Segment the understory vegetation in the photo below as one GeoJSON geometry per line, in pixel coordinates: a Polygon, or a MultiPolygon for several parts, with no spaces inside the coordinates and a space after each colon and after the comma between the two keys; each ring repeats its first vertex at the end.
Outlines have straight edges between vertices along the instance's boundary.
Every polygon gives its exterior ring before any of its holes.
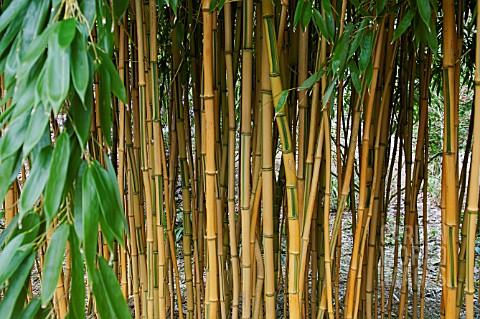
{"type": "Polygon", "coordinates": [[[186,0],[2,0],[0,20],[0,318],[400,318],[478,318],[480,241],[477,230],[480,158],[480,47],[478,1],[466,0],[349,0],[186,0]]]}

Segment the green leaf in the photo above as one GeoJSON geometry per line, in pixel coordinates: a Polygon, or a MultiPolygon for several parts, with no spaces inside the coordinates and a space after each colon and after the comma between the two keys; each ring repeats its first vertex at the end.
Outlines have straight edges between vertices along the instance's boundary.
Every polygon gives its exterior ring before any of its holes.
{"type": "Polygon", "coordinates": [[[429,0],[417,0],[417,4],[418,10],[422,19],[427,27],[429,32],[431,31],[429,22],[431,19],[431,10],[429,2],[429,0]]]}
{"type": "Polygon", "coordinates": [[[0,161],[0,202],[3,202],[4,199],[10,186],[16,178],[21,166],[22,162],[22,157],[20,156],[21,152],[18,152],[12,156],[11,156],[4,160],[0,161]]]}
{"type": "Polygon", "coordinates": [[[30,254],[28,258],[23,262],[19,266],[16,270],[10,281],[6,292],[3,297],[2,301],[0,303],[0,312],[4,318],[12,318],[15,313],[15,307],[20,301],[22,306],[23,305],[28,287],[26,286],[27,280],[30,274],[35,258],[35,254],[30,254]],[[21,295],[23,289],[23,297],[21,295]]]}
{"type": "Polygon", "coordinates": [[[70,81],[70,47],[62,48],[57,40],[59,29],[55,29],[55,32],[51,34],[48,43],[49,50],[48,51],[48,56],[45,65],[46,69],[44,83],[44,94],[43,96],[44,102],[48,102],[48,105],[51,106],[56,117],[63,104],[68,92],[70,81]]]}
{"type": "MultiPolygon", "coordinates": [[[[120,243],[123,239],[123,221],[122,215],[124,215],[122,206],[117,197],[118,195],[107,173],[100,165],[97,161],[94,161],[90,168],[92,177],[93,177],[95,190],[96,195],[101,208],[102,215],[109,224],[105,225],[111,229],[116,240],[120,243]]],[[[113,247],[113,243],[111,243],[113,247]]]]}
{"type": "Polygon", "coordinates": [[[311,19],[313,14],[313,2],[308,1],[305,5],[305,10],[303,14],[302,21],[301,19],[302,27],[305,29],[310,22],[311,19]]]}
{"type": "Polygon", "coordinates": [[[323,107],[325,107],[329,101],[334,88],[335,88],[336,83],[335,79],[333,79],[329,86],[325,91],[323,97],[323,107]]]}
{"type": "Polygon", "coordinates": [[[45,52],[51,33],[57,28],[57,24],[49,25],[40,35],[33,39],[27,49],[25,54],[22,58],[22,66],[21,70],[24,70],[25,72],[31,68],[42,54],[45,52]]]}
{"type": "Polygon", "coordinates": [[[83,0],[80,5],[80,8],[88,24],[90,30],[87,31],[90,31],[94,26],[94,22],[96,10],[95,6],[97,1],[93,0],[83,0]]]}
{"type": "MultiPolygon", "coordinates": [[[[108,72],[112,93],[125,103],[127,103],[127,99],[125,87],[122,82],[119,75],[117,70],[112,61],[105,53],[100,50],[97,51],[101,61],[102,62],[99,68],[106,67],[103,71],[104,73],[105,69],[108,72]]],[[[99,72],[103,72],[100,68],[99,71],[99,72]]]]}
{"type": "Polygon", "coordinates": [[[324,36],[327,41],[331,41],[331,35],[330,35],[326,26],[326,24],[322,16],[318,10],[314,8],[313,13],[315,24],[319,30],[320,34],[324,36]]]}
{"type": "MultiPolygon", "coordinates": [[[[106,153],[104,153],[105,162],[106,162],[108,178],[109,178],[111,185],[113,185],[114,191],[114,195],[116,199],[117,203],[117,205],[120,209],[121,214],[117,218],[121,220],[125,231],[128,233],[128,224],[124,214],[122,201],[120,197],[120,193],[118,183],[117,177],[115,171],[115,170],[111,161],[108,157],[106,153]]],[[[123,240],[119,242],[122,247],[124,243],[123,240]]]]}
{"type": "Polygon", "coordinates": [[[20,19],[16,19],[11,23],[10,23],[6,31],[2,36],[0,42],[0,56],[1,56],[5,53],[7,49],[10,49],[14,40],[17,36],[20,31],[20,29],[22,25],[22,20],[20,19]]]}
{"type": "Polygon", "coordinates": [[[128,7],[129,1],[127,0],[114,0],[113,3],[113,11],[116,18],[116,19],[120,20],[128,7]]]}
{"type": "Polygon", "coordinates": [[[360,24],[356,32],[355,37],[351,44],[349,51],[348,58],[352,57],[355,53],[363,39],[366,29],[367,23],[368,23],[367,19],[364,19],[360,24]]]}
{"type": "Polygon", "coordinates": [[[393,42],[401,36],[407,30],[411,23],[416,13],[416,11],[411,9],[409,9],[400,22],[394,32],[392,42],[393,42]]]}
{"type": "Polygon", "coordinates": [[[345,67],[345,63],[348,55],[349,38],[349,34],[346,32],[344,32],[338,42],[334,50],[332,59],[331,63],[333,74],[341,74],[343,71],[345,67]]]}
{"type": "Polygon", "coordinates": [[[90,281],[92,280],[91,275],[95,268],[95,258],[97,250],[98,225],[99,213],[99,205],[95,191],[95,187],[93,179],[91,175],[91,166],[89,166],[85,169],[82,181],[82,210],[84,233],[84,254],[90,281]]]}
{"type": "Polygon", "coordinates": [[[373,30],[369,29],[366,33],[363,40],[360,44],[361,52],[360,50],[359,63],[359,69],[360,73],[363,73],[366,69],[371,59],[371,56],[374,43],[374,37],[373,30]]]}
{"type": "Polygon", "coordinates": [[[82,102],[85,103],[85,93],[86,93],[90,78],[90,70],[88,58],[86,49],[86,45],[85,40],[83,36],[76,36],[72,43],[71,58],[71,71],[72,81],[76,91],[82,102]]]}
{"type": "Polygon", "coordinates": [[[47,226],[52,221],[58,210],[61,203],[64,190],[67,173],[70,154],[70,140],[65,130],[58,138],[56,142],[56,146],[53,152],[52,159],[52,165],[55,169],[51,170],[45,189],[44,207],[47,219],[47,226]]]}
{"type": "Polygon", "coordinates": [[[335,21],[334,19],[332,10],[330,0],[321,0],[322,7],[324,10],[324,15],[328,32],[329,35],[331,39],[333,39],[335,34],[335,21]]]}
{"type": "MultiPolygon", "coordinates": [[[[0,32],[3,32],[9,24],[11,22],[16,18],[25,6],[29,1],[27,0],[13,0],[15,1],[10,1],[10,3],[5,10],[5,7],[0,17],[0,32]]],[[[21,17],[22,19],[25,17],[21,17]]]]}
{"type": "Polygon", "coordinates": [[[38,106],[33,108],[28,127],[26,133],[23,146],[23,156],[25,157],[29,155],[32,150],[38,143],[41,139],[46,129],[49,122],[50,117],[48,112],[46,112],[43,105],[38,106]]]}
{"type": "Polygon", "coordinates": [[[21,314],[20,313],[19,319],[26,319],[37,318],[36,315],[40,309],[41,303],[39,298],[34,298],[34,299],[30,301],[28,305],[21,314]]]}
{"type": "Polygon", "coordinates": [[[27,129],[29,121],[29,114],[25,114],[12,122],[11,122],[1,138],[0,139],[0,162],[3,162],[5,159],[14,154],[22,147],[27,129]]]}
{"type": "Polygon", "coordinates": [[[27,178],[23,189],[20,196],[19,203],[18,207],[21,215],[22,215],[31,209],[42,193],[48,178],[50,170],[52,157],[51,155],[52,151],[50,146],[49,146],[42,149],[36,157],[31,169],[29,177],[27,178]]]}
{"type": "Polygon", "coordinates": [[[360,73],[355,62],[356,61],[350,60],[349,63],[350,74],[351,76],[352,82],[356,91],[359,93],[361,92],[362,85],[360,79],[360,73]]]}
{"type": "Polygon", "coordinates": [[[18,214],[16,215],[15,215],[8,225],[2,232],[0,236],[0,248],[3,248],[4,244],[11,236],[13,232],[18,225],[17,224],[19,216],[18,214]]]}
{"type": "Polygon", "coordinates": [[[386,5],[386,0],[376,0],[376,16],[379,16],[383,12],[386,5]]]}
{"type": "Polygon", "coordinates": [[[306,80],[301,84],[298,90],[305,90],[311,88],[316,82],[320,81],[321,78],[324,74],[324,70],[321,70],[316,72],[312,75],[306,80]]]}
{"type": "Polygon", "coordinates": [[[73,223],[76,234],[80,242],[83,242],[84,238],[83,211],[83,194],[82,190],[83,186],[83,178],[85,170],[87,166],[86,162],[82,160],[78,173],[76,180],[74,191],[74,208],[73,213],[74,215],[74,219],[73,223]]]}
{"type": "Polygon", "coordinates": [[[71,106],[69,109],[70,115],[71,113],[72,124],[79,141],[80,146],[83,149],[88,139],[90,132],[90,126],[92,118],[93,92],[93,84],[90,79],[89,85],[87,86],[87,90],[84,103],[82,103],[78,94],[73,94],[73,97],[71,99],[71,106]]]}
{"type": "Polygon", "coordinates": [[[279,113],[284,110],[282,110],[287,100],[287,99],[289,92],[288,90],[283,90],[280,95],[278,99],[277,104],[275,107],[275,112],[278,113],[279,113]]]}
{"type": "Polygon", "coordinates": [[[70,294],[69,312],[72,318],[79,319],[85,319],[85,302],[84,304],[86,298],[84,280],[84,266],[82,256],[79,247],[80,246],[79,241],[74,231],[70,231],[70,244],[71,264],[72,262],[71,271],[71,287],[70,294]]]}
{"type": "Polygon", "coordinates": [[[69,233],[69,224],[62,224],[56,229],[51,238],[46,252],[43,270],[41,300],[43,306],[49,303],[55,291],[62,266],[66,246],[69,233]]]}
{"type": "Polygon", "coordinates": [[[103,282],[107,295],[113,307],[115,314],[112,318],[131,318],[130,311],[121,292],[118,282],[114,273],[112,269],[108,265],[107,261],[103,257],[98,259],[100,278],[103,282]]]}
{"type": "Polygon", "coordinates": [[[97,72],[99,80],[99,112],[100,122],[104,139],[108,147],[112,144],[111,138],[112,122],[111,97],[110,93],[111,91],[111,86],[109,73],[108,73],[103,70],[99,70],[99,72],[97,72]]]}
{"type": "Polygon", "coordinates": [[[436,33],[435,23],[434,22],[432,18],[430,21],[430,32],[426,32],[425,35],[427,39],[428,46],[429,46],[433,54],[436,54],[438,51],[438,41],[436,33]]]}
{"type": "Polygon", "coordinates": [[[302,17],[304,11],[305,5],[305,0],[299,0],[296,6],[296,7],[294,15],[294,24],[292,24],[296,27],[298,24],[298,23],[302,17]]]}
{"type": "Polygon", "coordinates": [[[12,239],[0,253],[0,288],[4,284],[6,280],[10,278],[18,267],[30,253],[32,249],[30,244],[22,245],[26,234],[20,234],[12,239]]]}

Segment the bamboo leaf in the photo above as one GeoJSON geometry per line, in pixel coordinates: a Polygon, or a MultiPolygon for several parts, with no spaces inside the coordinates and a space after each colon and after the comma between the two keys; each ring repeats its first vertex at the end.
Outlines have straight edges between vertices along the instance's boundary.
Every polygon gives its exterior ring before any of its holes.
{"type": "Polygon", "coordinates": [[[48,102],[48,104],[53,110],[56,116],[60,110],[60,109],[63,104],[68,92],[70,80],[70,47],[64,48],[61,47],[58,41],[58,29],[56,29],[51,35],[48,42],[48,56],[45,65],[46,69],[44,83],[44,91],[43,100],[48,102]]]}
{"type": "Polygon", "coordinates": [[[25,114],[14,121],[10,123],[5,133],[0,139],[0,162],[3,162],[5,159],[14,154],[22,147],[27,129],[29,118],[29,114],[25,114]]]}
{"type": "Polygon", "coordinates": [[[352,82],[356,91],[360,94],[361,90],[362,85],[360,79],[360,72],[357,67],[355,62],[352,60],[350,60],[349,63],[350,74],[351,76],[352,82]]]}
{"type": "Polygon", "coordinates": [[[18,267],[30,253],[31,249],[31,244],[22,245],[26,234],[20,234],[12,239],[0,253],[0,288],[4,284],[6,280],[10,278],[18,267]]]}
{"type": "Polygon", "coordinates": [[[84,302],[86,297],[84,281],[84,266],[82,256],[79,247],[80,246],[79,241],[73,229],[70,232],[70,244],[71,264],[72,262],[71,271],[71,293],[69,307],[69,313],[72,318],[81,319],[85,319],[85,304],[84,302]]]}
{"type": "Polygon", "coordinates": [[[356,32],[355,37],[350,47],[348,56],[349,58],[353,56],[360,45],[363,39],[366,29],[367,23],[368,23],[367,19],[364,19],[360,24],[356,32]]]}
{"type": "MultiPolygon", "coordinates": [[[[105,226],[111,229],[115,239],[119,242],[121,242],[123,238],[123,209],[117,197],[118,196],[112,183],[107,173],[96,160],[91,167],[91,173],[94,181],[94,185],[101,211],[103,216],[108,223],[105,226]]],[[[113,246],[113,242],[108,243],[113,246]]]]}
{"type": "Polygon", "coordinates": [[[23,145],[23,156],[26,157],[38,143],[41,139],[46,129],[49,122],[49,113],[45,111],[43,105],[39,105],[37,108],[33,108],[32,112],[26,133],[23,145]]]}
{"type": "Polygon", "coordinates": [[[14,1],[10,1],[10,2],[6,9],[4,8],[2,13],[0,17],[0,32],[3,32],[10,22],[14,20],[19,14],[25,6],[29,1],[27,0],[16,0],[14,1]]]}
{"type": "Polygon", "coordinates": [[[313,13],[313,3],[309,1],[305,3],[305,9],[303,14],[301,22],[302,22],[302,27],[305,29],[309,23],[312,17],[313,13]]]}
{"type": "Polygon", "coordinates": [[[294,15],[294,26],[297,26],[298,24],[298,23],[302,17],[304,11],[305,5],[305,0],[299,0],[296,6],[295,12],[294,15]]]}
{"type": "Polygon", "coordinates": [[[325,107],[329,101],[334,88],[336,84],[336,82],[337,81],[333,80],[332,81],[328,87],[325,91],[323,97],[323,107],[325,107]]]}
{"type": "Polygon", "coordinates": [[[361,52],[360,51],[359,62],[359,69],[360,73],[363,73],[366,69],[371,59],[371,55],[373,47],[374,41],[374,37],[373,30],[369,29],[366,33],[363,40],[360,44],[361,52]]]}
{"type": "Polygon", "coordinates": [[[428,46],[429,46],[433,54],[436,54],[438,51],[438,41],[436,33],[435,25],[433,19],[431,19],[429,23],[430,23],[430,32],[426,32],[425,35],[427,39],[428,46]]]}
{"type": "Polygon", "coordinates": [[[26,319],[37,318],[36,314],[37,314],[40,309],[41,305],[41,302],[39,298],[34,298],[29,302],[27,306],[21,314],[20,313],[19,319],[26,319]]]}
{"type": "Polygon", "coordinates": [[[386,0],[376,0],[376,15],[378,16],[383,12],[386,5],[386,0]]]}
{"type": "Polygon", "coordinates": [[[33,163],[31,171],[29,176],[26,181],[19,200],[19,210],[22,215],[31,209],[42,193],[46,184],[49,175],[51,163],[52,156],[51,155],[52,152],[51,147],[46,147],[41,150],[33,163]]]}
{"type": "Polygon", "coordinates": [[[64,20],[58,23],[58,43],[60,47],[60,48],[65,49],[71,44],[75,36],[76,30],[76,20],[72,18],[64,20]]]}
{"type": "Polygon", "coordinates": [[[71,101],[71,105],[69,111],[71,115],[72,121],[72,125],[74,129],[80,145],[82,149],[83,149],[87,142],[90,132],[90,126],[92,118],[93,94],[93,87],[92,78],[90,78],[85,97],[85,101],[83,103],[77,93],[72,95],[74,96],[70,99],[71,101]]]}
{"type": "Polygon", "coordinates": [[[111,90],[111,86],[109,73],[105,70],[101,70],[97,73],[99,80],[99,101],[100,99],[99,108],[100,122],[106,144],[109,146],[111,145],[112,115],[111,106],[111,98],[110,94],[111,90]]]}
{"type": "Polygon", "coordinates": [[[21,152],[17,152],[17,153],[1,161],[0,162],[0,202],[4,202],[3,201],[7,193],[8,189],[15,179],[20,169],[22,163],[22,159],[20,155],[21,152]]]}
{"type": "MultiPolygon", "coordinates": [[[[111,161],[108,157],[106,153],[104,153],[105,162],[106,162],[108,178],[109,178],[110,182],[113,187],[114,191],[114,195],[116,199],[117,205],[120,209],[120,214],[116,218],[122,221],[122,222],[124,229],[127,233],[128,235],[128,225],[123,209],[122,201],[120,197],[120,191],[119,189],[117,177],[115,173],[115,170],[111,161]]],[[[118,243],[123,247],[124,243],[122,240],[118,243]]]]}
{"type": "Polygon", "coordinates": [[[430,24],[429,22],[431,18],[431,10],[429,2],[429,0],[417,0],[417,4],[418,10],[423,21],[427,27],[427,28],[430,33],[430,24]]]}
{"type": "Polygon", "coordinates": [[[280,95],[278,99],[277,104],[275,107],[275,112],[278,113],[281,111],[285,104],[286,103],[289,92],[288,90],[283,90],[280,95]]]}
{"type": "Polygon", "coordinates": [[[47,225],[50,225],[58,210],[63,196],[68,167],[67,163],[69,162],[70,152],[70,140],[65,130],[58,138],[56,144],[52,157],[52,165],[55,169],[51,170],[45,189],[44,207],[47,219],[47,225]]]}
{"type": "Polygon", "coordinates": [[[98,258],[99,270],[95,270],[93,277],[93,283],[92,287],[99,313],[102,318],[131,318],[129,309],[120,291],[117,280],[112,270],[108,265],[106,261],[103,257],[98,258]]]}
{"type": "Polygon", "coordinates": [[[113,1],[113,9],[116,19],[120,20],[128,7],[129,1],[125,0],[117,0],[113,1]]]}
{"type": "Polygon", "coordinates": [[[329,35],[331,39],[333,39],[335,34],[335,22],[332,11],[330,0],[321,0],[322,7],[324,10],[324,15],[328,32],[329,35]]]}
{"type": "Polygon", "coordinates": [[[125,87],[122,82],[119,75],[117,70],[112,61],[105,53],[100,50],[99,49],[98,54],[102,62],[101,66],[105,67],[109,75],[109,79],[111,84],[111,89],[114,95],[118,97],[122,101],[127,104],[127,99],[125,87]]]}
{"type": "Polygon", "coordinates": [[[86,93],[90,78],[90,70],[86,48],[85,40],[83,36],[76,36],[72,43],[71,60],[71,71],[72,81],[76,91],[82,102],[85,103],[85,93],[86,93]]]}
{"type": "Polygon", "coordinates": [[[52,235],[45,257],[45,263],[43,268],[42,287],[41,300],[43,306],[49,303],[55,291],[62,266],[62,262],[63,260],[69,232],[69,225],[64,223],[59,226],[52,235]]]}
{"type": "Polygon", "coordinates": [[[316,72],[304,81],[300,86],[298,90],[305,90],[310,88],[317,82],[321,79],[325,72],[324,70],[321,70],[316,72]]]}
{"type": "Polygon", "coordinates": [[[402,19],[397,28],[395,29],[392,41],[393,42],[401,36],[407,29],[410,25],[416,13],[416,11],[411,9],[409,9],[402,19]]]}
{"type": "Polygon", "coordinates": [[[22,307],[26,296],[27,287],[26,284],[35,259],[35,254],[30,254],[19,266],[16,270],[10,281],[6,292],[3,296],[3,298],[0,304],[0,312],[4,318],[12,318],[15,313],[19,313],[14,311],[19,302],[22,307]],[[21,295],[23,289],[23,297],[21,295]]]}
{"type": "Polygon", "coordinates": [[[326,26],[326,24],[322,16],[318,10],[314,8],[313,13],[315,24],[319,30],[321,35],[325,37],[328,41],[331,41],[331,35],[330,35],[326,26]]]}
{"type": "Polygon", "coordinates": [[[91,165],[85,169],[82,181],[82,211],[84,232],[84,254],[90,281],[91,279],[91,275],[95,268],[95,258],[97,250],[98,221],[99,215],[99,205],[95,191],[94,181],[91,175],[91,165]]]}
{"type": "Polygon", "coordinates": [[[349,43],[348,40],[349,36],[347,32],[344,32],[338,42],[334,50],[332,60],[331,62],[333,74],[341,74],[343,71],[345,67],[345,63],[348,55],[348,47],[349,43]]]}

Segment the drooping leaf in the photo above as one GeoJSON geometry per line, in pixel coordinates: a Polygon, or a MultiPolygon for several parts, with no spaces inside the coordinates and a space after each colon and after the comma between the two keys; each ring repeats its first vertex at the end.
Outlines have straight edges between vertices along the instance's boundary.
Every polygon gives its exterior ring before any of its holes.
{"type": "Polygon", "coordinates": [[[346,32],[344,32],[338,41],[333,53],[333,55],[331,63],[333,74],[341,74],[345,68],[345,65],[349,50],[348,49],[349,43],[348,39],[350,35],[346,32]]]}
{"type": "Polygon", "coordinates": [[[84,303],[86,296],[85,292],[84,277],[84,268],[83,261],[79,247],[79,240],[72,228],[70,232],[70,244],[71,264],[72,262],[71,271],[71,291],[69,307],[69,312],[72,318],[81,319],[85,319],[85,303],[84,303]]]}
{"type": "Polygon", "coordinates": [[[72,125],[78,138],[80,146],[83,149],[88,139],[90,132],[90,126],[92,118],[93,92],[93,84],[90,79],[89,85],[87,87],[84,104],[80,99],[77,94],[73,94],[73,96],[70,100],[71,106],[68,111],[71,112],[71,117],[73,121],[72,125]]]}
{"type": "Polygon", "coordinates": [[[0,286],[3,286],[6,280],[10,278],[18,267],[30,253],[32,249],[31,245],[27,244],[26,245],[22,245],[26,234],[20,234],[12,239],[0,253],[0,286]]]}
{"type": "Polygon", "coordinates": [[[411,23],[415,15],[416,11],[412,9],[409,9],[400,22],[394,32],[392,42],[399,38],[407,30],[411,23]]]}
{"type": "Polygon", "coordinates": [[[350,46],[348,57],[352,57],[355,53],[360,45],[362,41],[367,28],[367,23],[368,23],[367,19],[364,19],[360,24],[357,30],[356,29],[355,37],[350,46]]]}
{"type": "Polygon", "coordinates": [[[3,136],[0,137],[0,162],[3,162],[5,159],[14,154],[22,147],[27,129],[29,120],[29,114],[24,114],[24,115],[11,122],[3,136]]]}
{"type": "Polygon", "coordinates": [[[359,93],[361,92],[361,88],[360,73],[355,62],[352,60],[350,60],[349,63],[350,74],[351,76],[352,82],[356,91],[359,93]]]}
{"type": "Polygon", "coordinates": [[[305,5],[305,0],[299,0],[296,6],[296,7],[294,15],[294,26],[296,27],[302,17],[304,11],[305,5]]]}
{"type": "Polygon", "coordinates": [[[111,86],[109,73],[102,70],[98,72],[99,84],[99,112],[100,122],[105,142],[106,142],[107,146],[111,146],[112,115],[111,104],[111,96],[110,94],[111,90],[111,86]]]}
{"type": "Polygon", "coordinates": [[[25,157],[29,155],[32,150],[37,144],[40,140],[46,129],[49,122],[49,113],[45,111],[43,104],[33,109],[32,112],[26,133],[24,142],[23,147],[23,156],[25,157]]]}
{"type": "Polygon", "coordinates": [[[40,309],[41,305],[40,299],[38,298],[34,298],[34,299],[30,301],[28,305],[21,314],[20,313],[19,319],[26,319],[37,318],[36,315],[40,309]]]}
{"type": "Polygon", "coordinates": [[[323,69],[321,70],[316,72],[308,78],[301,84],[298,90],[305,90],[310,88],[317,82],[321,79],[324,74],[325,73],[323,69]]]}
{"type": "Polygon", "coordinates": [[[324,10],[324,16],[328,33],[330,38],[333,39],[335,34],[335,22],[332,10],[330,1],[328,0],[321,0],[322,7],[324,10]]]}
{"type": "MultiPolygon", "coordinates": [[[[104,153],[105,160],[107,168],[107,172],[111,185],[113,185],[114,191],[114,195],[116,199],[117,203],[117,206],[120,207],[120,216],[116,217],[118,218],[122,221],[124,229],[127,233],[128,235],[128,224],[122,207],[123,207],[122,201],[120,197],[120,193],[118,183],[117,177],[115,173],[115,170],[111,161],[108,157],[106,153],[104,153]]],[[[122,247],[123,247],[123,241],[119,242],[122,247]]]]}
{"type": "MultiPolygon", "coordinates": [[[[16,1],[11,1],[9,5],[5,8],[0,16],[0,32],[3,32],[10,22],[17,18],[17,17],[22,10],[29,1],[27,0],[14,0],[16,1]]],[[[21,18],[23,19],[22,15],[21,18]]]]}
{"type": "Polygon", "coordinates": [[[386,5],[386,0],[376,0],[376,15],[378,16],[383,13],[384,9],[386,5]]]}
{"type": "Polygon", "coordinates": [[[58,210],[63,196],[68,167],[67,163],[69,162],[70,152],[70,140],[65,130],[57,139],[56,146],[53,152],[52,159],[52,165],[55,169],[51,170],[45,189],[44,207],[47,219],[47,226],[52,221],[58,210]]]}
{"type": "Polygon", "coordinates": [[[114,307],[115,314],[114,318],[129,318],[131,317],[129,309],[122,294],[117,280],[113,271],[111,267],[109,267],[107,261],[103,258],[99,258],[98,262],[100,274],[100,277],[103,282],[103,286],[104,286],[111,303],[114,307]]]}
{"type": "Polygon", "coordinates": [[[94,161],[90,168],[98,201],[100,205],[102,214],[108,223],[108,226],[112,231],[115,238],[119,243],[123,238],[123,209],[117,198],[117,195],[114,187],[106,172],[97,161],[94,161]]]}
{"type": "Polygon", "coordinates": [[[5,243],[11,236],[11,235],[17,226],[17,223],[19,215],[15,215],[8,225],[3,231],[0,236],[0,248],[4,249],[3,248],[3,247],[5,243]]]}
{"type": "Polygon", "coordinates": [[[117,0],[113,1],[113,9],[116,19],[120,20],[128,7],[129,1],[125,0],[117,0]]]}
{"type": "Polygon", "coordinates": [[[314,8],[313,13],[315,24],[319,30],[321,35],[325,37],[328,41],[331,41],[331,35],[330,35],[326,26],[326,24],[320,12],[316,9],[315,10],[314,8]]]}
{"type": "Polygon", "coordinates": [[[16,316],[15,309],[17,304],[21,303],[22,307],[23,305],[28,287],[26,285],[27,279],[33,266],[33,263],[35,259],[35,254],[30,254],[19,266],[16,270],[13,276],[11,276],[7,290],[2,299],[0,303],[0,313],[7,318],[13,318],[14,313],[16,316]],[[21,296],[22,290],[24,290],[23,296],[21,296]]]}
{"type": "Polygon", "coordinates": [[[328,87],[325,91],[323,97],[323,107],[325,107],[329,101],[334,88],[335,88],[336,84],[336,82],[337,81],[333,80],[332,81],[328,87]]]}
{"type": "Polygon", "coordinates": [[[86,93],[90,78],[90,70],[86,48],[85,40],[82,36],[78,36],[74,38],[72,43],[71,58],[71,71],[72,81],[76,91],[82,102],[85,103],[85,93],[86,93]]]}
{"type": "Polygon", "coordinates": [[[288,90],[283,90],[280,95],[278,99],[277,104],[275,107],[275,111],[276,113],[280,113],[285,105],[289,92],[288,90]]]}
{"type": "Polygon", "coordinates": [[[362,42],[361,41],[360,47],[361,49],[359,59],[359,69],[360,73],[363,73],[366,69],[370,60],[371,60],[371,55],[374,43],[374,38],[373,29],[372,31],[371,29],[366,32],[362,42]]]}
{"type": "Polygon", "coordinates": [[[17,153],[11,156],[4,160],[0,161],[0,201],[3,202],[9,188],[15,179],[19,171],[21,166],[21,162],[22,158],[20,157],[21,152],[17,151],[17,153]]]}
{"type": "Polygon", "coordinates": [[[23,36],[21,55],[23,56],[26,51],[34,38],[37,37],[44,28],[47,21],[48,16],[50,7],[50,1],[31,1],[28,9],[26,13],[27,19],[25,18],[22,33],[22,38],[23,36]]]}
{"type": "Polygon", "coordinates": [[[82,210],[84,233],[84,254],[90,281],[92,279],[91,276],[95,268],[95,258],[97,250],[98,218],[99,219],[100,210],[99,205],[95,191],[94,181],[91,175],[91,168],[90,166],[85,169],[82,181],[82,210]]]}
{"type": "Polygon", "coordinates": [[[46,69],[44,83],[44,96],[43,94],[44,101],[48,101],[48,105],[53,109],[55,115],[58,114],[63,104],[68,92],[70,81],[70,47],[62,48],[58,42],[59,36],[58,37],[59,29],[58,27],[51,35],[48,42],[48,56],[45,65],[46,69]]]}
{"type": "Polygon", "coordinates": [[[311,19],[313,14],[313,2],[308,1],[305,5],[305,9],[302,18],[301,23],[303,28],[305,29],[310,22],[311,19]]]}
{"type": "Polygon", "coordinates": [[[62,262],[63,260],[69,232],[69,225],[64,223],[57,228],[53,234],[50,241],[46,252],[43,270],[41,300],[43,306],[49,303],[55,291],[62,266],[62,262]]]}
{"type": "Polygon", "coordinates": [[[429,22],[431,18],[431,10],[429,0],[417,0],[417,4],[418,10],[420,14],[421,18],[427,27],[427,28],[430,33],[430,26],[429,22]]]}
{"type": "Polygon", "coordinates": [[[26,180],[25,184],[20,196],[19,203],[19,211],[22,215],[31,209],[42,193],[44,189],[46,183],[50,172],[52,153],[51,147],[44,147],[39,153],[36,157],[33,163],[31,171],[29,176],[26,180]]]}
{"type": "Polygon", "coordinates": [[[127,103],[127,99],[125,87],[122,82],[120,78],[119,74],[112,61],[105,53],[100,50],[97,52],[100,58],[102,63],[99,68],[103,68],[103,73],[105,70],[108,72],[112,93],[125,103],[127,103]]]}

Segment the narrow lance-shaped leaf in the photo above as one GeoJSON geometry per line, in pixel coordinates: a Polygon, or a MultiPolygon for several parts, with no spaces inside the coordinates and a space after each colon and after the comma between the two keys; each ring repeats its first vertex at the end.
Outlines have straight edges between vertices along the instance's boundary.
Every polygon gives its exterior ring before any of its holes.
{"type": "Polygon", "coordinates": [[[19,266],[15,271],[14,275],[12,276],[7,289],[0,304],[0,312],[4,318],[13,318],[15,307],[20,302],[22,303],[22,307],[25,300],[27,287],[26,285],[27,279],[33,266],[33,263],[35,259],[35,254],[31,254],[19,266]],[[23,298],[21,297],[23,289],[23,298]]]}
{"type": "Polygon", "coordinates": [[[41,297],[42,305],[46,305],[52,298],[62,269],[62,262],[63,260],[69,232],[69,225],[64,223],[59,226],[55,231],[52,236],[45,256],[45,260],[43,269],[42,286],[42,292],[41,297]]]}
{"type": "Polygon", "coordinates": [[[394,32],[392,42],[394,41],[402,35],[407,29],[410,25],[415,15],[415,10],[409,9],[400,22],[394,32]]]}
{"type": "Polygon", "coordinates": [[[45,196],[44,207],[47,219],[47,226],[52,221],[58,210],[63,196],[67,172],[70,153],[70,140],[65,130],[57,139],[56,146],[53,152],[52,159],[52,165],[55,169],[51,170],[45,190],[45,196]]]}
{"type": "Polygon", "coordinates": [[[17,0],[13,1],[10,1],[9,5],[7,7],[2,13],[0,17],[0,32],[3,32],[10,22],[14,20],[29,1],[27,0],[17,0]]]}
{"type": "Polygon", "coordinates": [[[22,215],[29,210],[35,203],[43,192],[46,183],[48,179],[49,174],[51,165],[52,153],[51,147],[48,146],[40,151],[33,163],[31,171],[29,176],[26,181],[19,200],[19,210],[22,215]]]}
{"type": "Polygon", "coordinates": [[[90,76],[90,68],[88,63],[88,59],[85,40],[83,35],[79,35],[74,38],[72,43],[71,60],[71,71],[72,81],[76,91],[82,102],[85,103],[85,96],[89,82],[90,76]]]}

